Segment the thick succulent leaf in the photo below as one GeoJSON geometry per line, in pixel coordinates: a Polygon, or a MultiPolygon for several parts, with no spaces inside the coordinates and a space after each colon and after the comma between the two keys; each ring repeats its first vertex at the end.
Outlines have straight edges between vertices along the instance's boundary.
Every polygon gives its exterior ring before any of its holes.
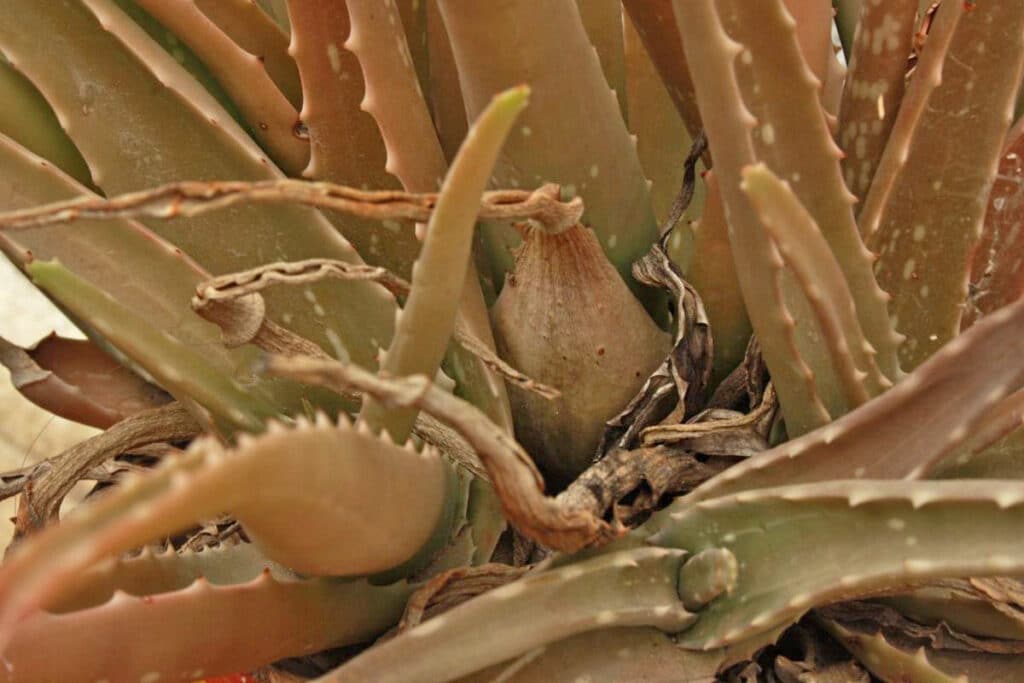
{"type": "Polygon", "coordinates": [[[399,406],[416,406],[454,429],[476,452],[480,461],[466,465],[472,471],[479,471],[481,461],[500,499],[507,518],[527,537],[552,549],[574,552],[586,547],[604,545],[620,534],[620,527],[600,518],[591,510],[569,506],[556,499],[546,497],[543,492],[543,480],[531,458],[509,434],[486,417],[479,409],[433,385],[427,377],[384,378],[357,367],[326,359],[274,356],[268,360],[268,370],[272,373],[316,385],[329,387],[341,392],[359,391],[384,403],[399,406]]]}
{"type": "Polygon", "coordinates": [[[993,579],[943,580],[891,596],[881,597],[877,601],[894,608],[902,615],[922,624],[936,624],[943,623],[962,634],[1011,641],[1024,640],[1024,607],[1019,580],[998,577],[993,579]]]}
{"type": "Polygon", "coordinates": [[[467,513],[467,521],[472,539],[473,555],[465,564],[481,565],[490,561],[507,527],[506,520],[499,500],[493,486],[487,480],[475,475],[470,485],[467,513]]]}
{"type": "Polygon", "coordinates": [[[455,59],[437,0],[426,0],[429,73],[429,86],[427,91],[431,114],[437,134],[447,159],[453,159],[468,130],[468,123],[455,59]]]}
{"type": "MultiPolygon", "coordinates": [[[[494,177],[495,185],[536,187],[548,181],[561,184],[565,193],[583,197],[586,208],[585,222],[592,225],[611,261],[636,292],[642,291],[632,278],[630,267],[658,236],[645,181],[634,144],[626,128],[616,100],[609,89],[575,3],[543,0],[509,3],[473,3],[438,0],[451,42],[470,119],[479,116],[494,94],[524,82],[532,88],[531,106],[508,142],[494,177]]],[[[496,249],[504,248],[502,239],[497,239],[496,249]]],[[[646,300],[655,301],[648,291],[646,300]]]]}
{"type": "MultiPolygon", "coordinates": [[[[633,22],[627,15],[624,19],[625,34],[627,117],[629,129],[637,138],[637,150],[643,170],[650,182],[651,201],[659,225],[664,225],[682,185],[687,151],[692,147],[692,141],[650,56],[633,22]]],[[[692,236],[686,225],[678,228],[678,237],[673,240],[686,244],[670,244],[674,252],[689,259],[692,255],[692,236]]],[[[703,200],[703,187],[699,184],[694,187],[694,196],[684,215],[691,218],[699,215],[703,200]]],[[[681,263],[685,273],[687,263],[681,263]]]]}
{"type": "Polygon", "coordinates": [[[990,409],[1024,382],[1024,339],[1019,332],[1024,324],[1024,301],[993,314],[950,343],[891,390],[830,425],[752,457],[722,473],[690,494],[689,500],[702,500],[735,492],[793,483],[860,477],[879,479],[914,478],[924,475],[971,434],[974,427],[990,409]]]}
{"type": "Polygon", "coordinates": [[[863,0],[833,0],[836,16],[836,24],[841,43],[847,62],[851,62],[855,35],[862,12],[863,0]]]}
{"type": "Polygon", "coordinates": [[[268,559],[251,542],[230,546],[224,545],[196,551],[188,549],[177,552],[171,547],[158,551],[147,545],[138,555],[112,557],[90,568],[75,590],[43,605],[42,609],[55,614],[69,613],[106,603],[118,592],[133,596],[144,596],[177,591],[187,588],[201,578],[215,585],[241,584],[254,579],[267,570],[277,579],[295,578],[293,573],[268,559]]]}
{"type": "MultiPolygon", "coordinates": [[[[348,0],[347,5],[352,28],[344,47],[357,55],[366,87],[366,94],[361,105],[376,121],[386,148],[386,170],[396,176],[408,191],[429,192],[440,188],[447,171],[447,164],[414,69],[396,5],[390,3],[382,8],[377,0],[348,0]]],[[[456,347],[449,356],[448,368],[455,376],[461,393],[484,409],[493,420],[511,430],[511,420],[504,383],[477,360],[456,347]]],[[[459,320],[476,336],[493,349],[493,337],[475,265],[471,260],[461,293],[459,320]]]]}
{"type": "Polygon", "coordinates": [[[803,433],[828,422],[830,417],[817,393],[814,375],[796,348],[796,329],[781,290],[782,260],[741,188],[741,169],[756,162],[752,133],[757,123],[744,103],[733,66],[743,49],[725,33],[714,0],[678,0],[675,5],[677,22],[689,60],[702,63],[702,68],[693,72],[698,101],[705,124],[728,222],[729,236],[742,293],[753,328],[761,343],[763,355],[772,375],[789,430],[793,434],[803,433]]]}
{"type": "MultiPolygon", "coordinates": [[[[291,49],[301,74],[303,90],[302,120],[308,132],[311,148],[310,164],[303,172],[306,177],[357,187],[380,189],[398,189],[402,186],[395,177],[385,171],[386,151],[376,121],[360,107],[365,95],[360,64],[355,55],[343,45],[350,29],[348,10],[344,3],[319,0],[293,0],[289,5],[292,28],[291,49]]],[[[419,247],[411,226],[333,214],[332,219],[365,259],[408,278],[419,247]]]]}
{"type": "Polygon", "coordinates": [[[29,349],[22,349],[0,337],[0,362],[10,371],[12,383],[22,395],[50,412],[65,418],[102,429],[138,412],[170,402],[169,396],[128,369],[90,342],[50,335],[29,349]]]}
{"type": "Polygon", "coordinates": [[[739,570],[736,587],[700,610],[698,621],[678,638],[684,646],[702,649],[726,645],[795,618],[813,606],[931,578],[1019,573],[1024,567],[1024,555],[1019,544],[1019,529],[1024,520],[1024,484],[973,480],[950,482],[898,482],[875,480],[841,480],[831,482],[757,490],[695,504],[679,501],[662,513],[663,528],[649,539],[653,543],[697,553],[712,548],[726,548],[735,555],[739,570]]]}
{"type": "Polygon", "coordinates": [[[894,294],[892,312],[896,327],[909,338],[900,351],[903,364],[913,368],[958,333],[967,293],[971,258],[981,231],[987,198],[992,187],[1018,89],[1024,75],[1024,3],[958,3],[943,3],[898,117],[861,216],[862,227],[873,250],[879,252],[878,273],[880,284],[894,294]],[[946,53],[944,37],[952,30],[946,53]]]}
{"type": "MultiPolygon", "coordinates": [[[[23,267],[33,259],[58,259],[70,270],[111,294],[151,324],[173,333],[186,344],[206,347],[209,360],[231,368],[228,352],[219,345],[219,330],[191,312],[188,304],[197,284],[209,276],[196,263],[137,223],[125,220],[82,220],[72,227],[38,228],[0,236],[6,254],[23,267]]],[[[5,210],[21,209],[90,194],[88,190],[43,160],[7,138],[0,136],[0,206],[5,210]]]]}
{"type": "Polygon", "coordinates": [[[399,11],[393,2],[382,5],[374,0],[346,0],[352,28],[344,46],[357,56],[367,88],[361,107],[376,119],[387,150],[386,170],[400,180],[408,191],[431,192],[441,187],[447,166],[429,115],[401,25],[399,11]]]}
{"type": "Polygon", "coordinates": [[[722,680],[715,675],[738,663],[750,661],[759,652],[777,641],[784,629],[777,629],[728,647],[700,652],[682,648],[674,637],[651,627],[615,627],[583,633],[536,649],[518,658],[479,672],[457,683],[531,683],[538,681],[557,683],[580,683],[581,679],[597,683],[624,683],[638,681],[649,683],[713,683],[722,680]]]}
{"type": "Polygon", "coordinates": [[[828,61],[834,54],[832,44],[833,6],[831,0],[783,0],[784,6],[796,25],[796,32],[801,52],[808,67],[819,82],[824,82],[828,68],[828,61]]]}
{"type": "Polygon", "coordinates": [[[864,336],[850,289],[839,265],[813,218],[794,193],[790,184],[780,179],[762,164],[744,169],[742,187],[759,213],[763,226],[768,231],[813,309],[849,406],[858,406],[889,388],[891,384],[875,363],[875,350],[864,336]]]}
{"type": "Polygon", "coordinates": [[[675,22],[672,0],[623,0],[624,9],[635,26],[690,135],[696,137],[702,127],[693,81],[690,75],[680,35],[675,22]]]}
{"type": "Polygon", "coordinates": [[[420,0],[396,0],[395,4],[398,10],[406,43],[421,93],[426,93],[429,85],[429,78],[430,64],[427,25],[427,2],[420,0]]]}
{"type": "Polygon", "coordinates": [[[411,588],[404,583],[382,586],[328,579],[279,579],[266,572],[243,584],[220,586],[200,578],[188,588],[160,595],[137,597],[118,592],[104,605],[63,615],[37,613],[23,622],[2,654],[7,666],[0,668],[0,682],[17,683],[40,681],[130,681],[193,680],[251,670],[282,658],[313,653],[324,649],[366,642],[381,634],[399,618],[411,588]],[[146,645],[135,647],[125,645],[138,642],[142,636],[146,645]]]}
{"type": "MultiPolygon", "coordinates": [[[[93,170],[93,180],[108,193],[141,189],[173,180],[270,179],[281,175],[204,90],[109,0],[70,0],[42,5],[30,0],[3,0],[6,19],[0,27],[0,48],[46,97],[93,170]]],[[[153,230],[179,247],[216,275],[279,260],[291,260],[315,256],[358,261],[351,247],[319,214],[300,207],[241,207],[230,212],[165,223],[152,222],[153,230]]],[[[269,316],[337,355],[374,367],[378,348],[391,338],[395,309],[389,294],[374,284],[330,282],[295,290],[280,289],[268,297],[269,316]]]]}
{"type": "Polygon", "coordinates": [[[1005,655],[974,653],[966,653],[938,650],[929,650],[927,656],[932,665],[954,676],[961,676],[972,682],[995,683],[1016,683],[1024,678],[1024,659],[1018,654],[1005,655]]]}
{"type": "Polygon", "coordinates": [[[968,679],[962,676],[956,677],[948,675],[931,663],[924,647],[912,652],[904,650],[888,641],[882,633],[868,634],[848,628],[837,622],[822,620],[822,624],[827,631],[876,676],[885,681],[912,681],[916,683],[967,683],[968,679]]]}
{"type": "MultiPolygon", "coordinates": [[[[870,239],[880,226],[881,217],[908,158],[913,137],[926,113],[928,104],[934,92],[943,82],[944,65],[955,33],[964,12],[949,11],[944,13],[943,21],[928,20],[926,48],[920,55],[914,66],[913,86],[905,91],[896,120],[890,133],[890,138],[877,165],[869,192],[863,199],[858,218],[858,225],[868,244],[874,246],[870,239]]],[[[918,14],[930,4],[922,0],[918,0],[918,14]]]]}
{"type": "MultiPolygon", "coordinates": [[[[992,461],[999,458],[993,456],[1001,451],[1014,451],[1019,453],[1024,435],[1020,428],[1024,425],[1024,390],[1018,390],[1005,398],[982,416],[972,428],[970,436],[947,457],[935,467],[931,474],[931,478],[957,478],[957,472],[971,470],[975,460],[990,460],[989,464],[982,464],[982,470],[990,466],[992,461]]],[[[994,469],[994,478],[1016,478],[1011,468],[1000,474],[994,469]]],[[[974,474],[961,478],[988,478],[988,476],[974,474]]]]}
{"type": "Polygon", "coordinates": [[[240,126],[244,126],[242,115],[230,98],[205,65],[187,45],[183,44],[175,34],[167,29],[132,0],[113,0],[114,4],[119,8],[197,82],[201,85],[240,126]]]}
{"type": "Polygon", "coordinates": [[[623,683],[631,680],[650,683],[715,683],[717,670],[725,659],[721,651],[705,653],[686,650],[678,646],[670,636],[653,628],[633,627],[629,628],[612,628],[589,632],[546,645],[519,658],[459,680],[458,683],[534,683],[538,681],[549,683],[577,683],[582,680],[594,683],[623,683]]]}
{"type": "MultiPolygon", "coordinates": [[[[894,381],[899,375],[896,350],[900,340],[893,332],[886,306],[888,298],[879,288],[872,271],[872,258],[863,245],[852,214],[854,198],[846,189],[839,163],[842,154],[833,141],[820,100],[821,80],[801,54],[801,40],[815,42],[812,16],[803,23],[794,23],[780,0],[752,3],[733,0],[721,0],[718,4],[726,30],[744,49],[735,65],[741,92],[757,123],[751,134],[757,158],[780,178],[785,180],[820,228],[850,286],[860,323],[869,342],[877,352],[877,362],[885,376],[894,381]]],[[[836,377],[820,339],[821,331],[798,315],[798,347],[816,375],[817,386],[833,418],[845,412],[842,398],[835,389],[836,377]]],[[[820,9],[820,0],[791,0],[812,15],[820,9]]]]}
{"type": "MultiPolygon", "coordinates": [[[[917,15],[917,0],[889,0],[881,3],[864,2],[860,10],[859,26],[856,41],[843,44],[852,47],[849,73],[843,90],[838,133],[838,141],[844,152],[842,167],[847,186],[851,193],[861,200],[866,196],[893,126],[903,97],[908,56],[911,51],[917,15]]],[[[839,15],[842,28],[844,12],[853,8],[843,8],[839,15]]],[[[859,211],[860,203],[854,210],[859,211]]]]}
{"type": "Polygon", "coordinates": [[[199,9],[193,1],[177,0],[134,0],[139,6],[187,45],[200,58],[237,106],[247,128],[280,168],[290,175],[298,175],[309,161],[309,142],[306,137],[297,135],[298,113],[272,80],[259,57],[244,50],[199,9]]]}
{"type": "MultiPolygon", "coordinates": [[[[422,250],[414,268],[410,295],[399,316],[395,335],[381,367],[382,371],[397,377],[416,374],[435,375],[451,337],[471,257],[472,239],[481,199],[500,151],[514,123],[528,103],[530,88],[520,87],[497,95],[473,125],[447,176],[428,226],[422,250]]],[[[371,427],[386,429],[394,439],[401,441],[409,435],[417,413],[414,409],[388,409],[369,399],[363,410],[363,417],[371,427]]]]}
{"type": "Polygon", "coordinates": [[[958,449],[936,466],[930,477],[940,479],[980,478],[999,479],[1024,479],[1024,434],[1019,429],[1003,439],[976,453],[958,449]]]}
{"type": "Polygon", "coordinates": [[[706,189],[705,209],[695,227],[694,258],[686,278],[700,293],[714,336],[714,368],[710,386],[717,386],[743,360],[751,334],[751,325],[744,303],[728,233],[728,225],[717,176],[713,171],[707,171],[703,178],[706,189]]]}
{"type": "Polygon", "coordinates": [[[264,65],[268,74],[294,108],[299,108],[303,101],[302,87],[296,63],[289,54],[289,43],[288,34],[254,3],[249,0],[194,0],[197,7],[241,48],[257,57],[264,65]]]}
{"type": "Polygon", "coordinates": [[[294,570],[313,575],[360,575],[387,570],[416,558],[424,564],[448,538],[453,519],[453,472],[432,449],[421,454],[395,445],[344,423],[336,426],[324,419],[314,426],[303,422],[296,429],[273,428],[264,436],[243,438],[236,450],[225,453],[213,441],[198,442],[187,454],[118,487],[94,503],[81,506],[63,522],[24,542],[0,571],[0,640],[11,634],[11,627],[36,607],[50,603],[87,582],[88,576],[81,573],[95,562],[181,530],[226,511],[238,519],[259,549],[269,558],[294,570]],[[403,505],[380,508],[381,500],[401,500],[403,505]]]}
{"type": "Polygon", "coordinates": [[[261,7],[286,33],[290,32],[290,19],[287,4],[287,0],[256,0],[261,7]]]}
{"type": "Polygon", "coordinates": [[[5,104],[0,110],[0,133],[35,154],[46,159],[81,183],[86,184],[90,182],[89,170],[79,152],[63,130],[46,101],[30,82],[10,65],[0,53],[0,100],[5,104]]]}
{"type": "Polygon", "coordinates": [[[564,567],[531,573],[522,579],[493,590],[413,628],[359,656],[317,681],[324,683],[342,683],[371,680],[381,683],[442,683],[523,654],[548,643],[588,631],[617,626],[653,626],[668,632],[679,631],[695,618],[683,608],[676,587],[682,556],[681,552],[646,548],[601,556],[564,567]]]}
{"type": "Polygon", "coordinates": [[[585,31],[597,55],[608,85],[616,95],[623,118],[627,120],[626,76],[624,44],[623,11],[619,0],[576,0],[577,5],[585,31]]]}
{"type": "Polygon", "coordinates": [[[844,87],[847,81],[848,69],[846,63],[840,60],[838,53],[829,58],[825,78],[822,84],[821,96],[822,104],[826,114],[828,125],[833,134],[838,130],[838,119],[844,87]]]}
{"type": "Polygon", "coordinates": [[[981,238],[974,253],[968,299],[961,326],[964,330],[981,317],[1020,298],[1024,291],[1024,232],[1021,228],[1024,223],[1024,119],[1020,119],[1011,130],[999,164],[999,168],[988,202],[981,238]]]}

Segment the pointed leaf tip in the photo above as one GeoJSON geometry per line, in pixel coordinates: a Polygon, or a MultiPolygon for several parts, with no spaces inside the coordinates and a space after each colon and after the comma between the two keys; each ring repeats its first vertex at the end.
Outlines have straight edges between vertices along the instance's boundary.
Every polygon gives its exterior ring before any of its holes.
{"type": "MultiPolygon", "coordinates": [[[[482,196],[492,175],[494,167],[514,122],[527,103],[530,90],[524,85],[497,94],[473,124],[445,179],[418,258],[414,267],[410,295],[398,319],[395,336],[382,364],[382,370],[396,377],[421,374],[432,378],[436,373],[453,332],[460,298],[471,261],[471,246],[482,196]]],[[[384,429],[398,442],[404,441],[410,433],[417,411],[411,408],[389,409],[372,399],[365,403],[361,417],[376,430],[384,429]]]]}

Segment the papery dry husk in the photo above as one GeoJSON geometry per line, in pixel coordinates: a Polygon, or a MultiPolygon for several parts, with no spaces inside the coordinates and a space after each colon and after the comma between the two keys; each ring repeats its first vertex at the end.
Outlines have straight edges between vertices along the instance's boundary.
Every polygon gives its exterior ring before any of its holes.
{"type": "Polygon", "coordinates": [[[550,400],[509,385],[517,437],[536,461],[550,487],[562,489],[592,462],[606,421],[620,412],[671,350],[671,337],[657,327],[608,261],[592,231],[579,225],[553,236],[540,228],[526,226],[515,266],[492,310],[499,355],[532,378],[561,390],[562,397],[550,400]]]}

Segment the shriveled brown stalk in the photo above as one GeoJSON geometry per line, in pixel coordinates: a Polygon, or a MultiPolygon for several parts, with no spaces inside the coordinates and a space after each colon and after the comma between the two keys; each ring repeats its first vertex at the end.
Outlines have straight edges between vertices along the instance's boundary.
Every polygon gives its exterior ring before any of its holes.
{"type": "MultiPolygon", "coordinates": [[[[242,203],[300,204],[378,220],[403,220],[427,223],[437,203],[438,193],[417,194],[400,191],[366,191],[331,183],[283,179],[255,182],[229,181],[200,182],[190,181],[166,184],[155,188],[108,198],[89,196],[0,214],[0,230],[16,230],[63,224],[86,218],[131,218],[148,217],[164,219],[192,216],[242,203]]],[[[481,220],[515,221],[534,220],[557,232],[578,223],[583,211],[582,199],[576,197],[567,202],[560,199],[560,188],[552,183],[533,190],[501,190],[484,193],[479,216],[481,220]]]]}
{"type": "Polygon", "coordinates": [[[77,444],[63,453],[47,460],[45,466],[36,470],[40,474],[26,486],[16,521],[16,534],[20,536],[39,529],[56,518],[63,499],[76,483],[89,475],[90,471],[112,458],[137,447],[160,442],[178,441],[195,437],[201,430],[200,426],[189,412],[179,403],[174,403],[144,411],[123,420],[102,433],[77,444]]]}
{"type": "MultiPolygon", "coordinates": [[[[50,463],[47,459],[39,463],[35,463],[0,473],[0,501],[19,495],[41,472],[49,468],[50,463]]],[[[121,477],[130,472],[140,472],[148,468],[132,463],[111,460],[91,469],[81,479],[102,484],[108,484],[119,481],[121,477]]]]}
{"type": "Polygon", "coordinates": [[[318,258],[292,262],[277,262],[239,272],[217,276],[197,285],[196,294],[192,300],[192,308],[198,312],[214,302],[232,301],[251,293],[256,293],[276,284],[306,284],[328,278],[347,280],[365,280],[379,283],[396,296],[407,296],[410,286],[408,282],[385,268],[330,259],[318,258]]]}
{"type": "MultiPolygon", "coordinates": [[[[268,368],[271,373],[344,391],[354,390],[370,394],[385,403],[415,406],[455,429],[477,452],[498,492],[509,520],[529,538],[549,548],[571,552],[584,547],[601,545],[617,536],[624,528],[617,519],[609,523],[602,519],[611,505],[646,482],[653,492],[630,511],[630,518],[655,508],[662,494],[690,489],[728,467],[730,459],[722,458],[703,464],[690,453],[659,447],[617,452],[596,464],[565,492],[554,499],[543,496],[543,482],[530,457],[521,447],[469,404],[436,388],[424,377],[384,379],[353,366],[327,359],[277,356],[269,359],[268,368]]],[[[734,425],[730,422],[719,436],[728,437],[734,425]]],[[[774,402],[769,397],[763,404],[774,407],[774,402]]]]}
{"type": "Polygon", "coordinates": [[[424,376],[384,379],[358,367],[333,361],[310,358],[274,356],[268,359],[267,368],[271,373],[311,384],[363,392],[386,404],[398,406],[415,406],[454,428],[476,451],[488,472],[508,520],[530,538],[552,549],[571,552],[587,547],[602,545],[621,535],[625,529],[617,523],[608,523],[587,511],[572,509],[544,495],[544,483],[531,458],[518,443],[470,404],[436,387],[424,376]]]}
{"type": "MultiPolygon", "coordinates": [[[[311,283],[328,278],[347,280],[365,280],[379,283],[396,296],[405,297],[410,293],[410,283],[384,268],[327,259],[309,259],[304,261],[273,263],[245,271],[216,277],[199,284],[192,300],[192,308],[204,317],[222,326],[227,337],[235,338],[234,331],[229,329],[237,319],[229,315],[235,312],[244,317],[244,311],[238,311],[233,305],[217,306],[229,302],[236,302],[276,284],[294,285],[311,283]]],[[[453,335],[454,341],[507,381],[549,399],[557,398],[561,393],[558,389],[532,379],[503,360],[482,340],[475,336],[466,326],[457,321],[453,335]]],[[[268,320],[255,333],[239,340],[243,343],[251,342],[267,351],[289,355],[327,356],[314,351],[311,344],[276,326],[267,326],[268,320]]]]}

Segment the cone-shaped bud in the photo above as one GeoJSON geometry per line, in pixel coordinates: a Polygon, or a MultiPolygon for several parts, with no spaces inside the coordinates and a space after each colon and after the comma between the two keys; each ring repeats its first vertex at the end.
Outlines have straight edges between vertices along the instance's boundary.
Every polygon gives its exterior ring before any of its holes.
{"type": "Polygon", "coordinates": [[[658,328],[606,258],[592,230],[578,225],[558,234],[550,234],[540,227],[525,227],[513,274],[509,276],[492,312],[499,352],[506,360],[532,378],[560,389],[562,397],[551,400],[509,385],[517,437],[535,459],[550,487],[563,488],[592,462],[606,420],[620,412],[669,353],[671,342],[669,335],[658,328]]]}

